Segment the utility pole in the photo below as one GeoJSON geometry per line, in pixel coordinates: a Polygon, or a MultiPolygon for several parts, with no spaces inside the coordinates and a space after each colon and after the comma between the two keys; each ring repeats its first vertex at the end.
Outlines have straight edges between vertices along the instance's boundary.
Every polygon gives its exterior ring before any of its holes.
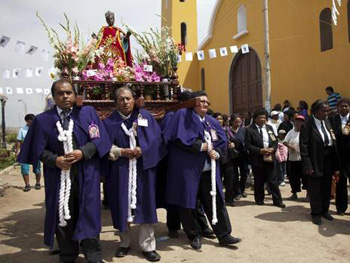
{"type": "Polygon", "coordinates": [[[268,7],[268,0],[263,0],[263,5],[264,21],[264,25],[265,45],[265,50],[264,54],[265,58],[265,68],[264,66],[265,72],[265,89],[266,93],[265,100],[265,109],[269,111],[270,111],[271,107],[271,78],[270,59],[270,55],[269,34],[269,28],[268,7]]]}
{"type": "Polygon", "coordinates": [[[5,115],[5,105],[7,101],[8,98],[6,96],[0,95],[1,106],[2,110],[2,148],[6,149],[6,132],[5,115]]]}

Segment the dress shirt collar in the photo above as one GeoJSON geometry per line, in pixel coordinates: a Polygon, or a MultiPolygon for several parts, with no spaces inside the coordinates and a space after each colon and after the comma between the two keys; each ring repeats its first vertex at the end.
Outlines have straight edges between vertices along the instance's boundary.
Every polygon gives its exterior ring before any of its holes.
{"type": "Polygon", "coordinates": [[[131,113],[127,116],[126,116],[118,110],[117,111],[120,115],[123,120],[125,120],[129,119],[132,113],[131,113]]]}
{"type": "MultiPolygon", "coordinates": [[[[61,117],[61,114],[64,110],[60,108],[57,106],[56,105],[57,112],[60,117],[61,117]]],[[[67,109],[69,110],[69,114],[68,115],[71,113],[73,108],[69,108],[71,109],[67,109]]]]}

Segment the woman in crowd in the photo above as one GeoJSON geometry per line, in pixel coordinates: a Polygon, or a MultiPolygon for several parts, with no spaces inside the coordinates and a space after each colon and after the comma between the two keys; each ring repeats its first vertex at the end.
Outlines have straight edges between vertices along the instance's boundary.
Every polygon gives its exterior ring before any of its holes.
{"type": "Polygon", "coordinates": [[[289,163],[289,172],[288,172],[292,195],[289,199],[294,200],[298,199],[297,193],[301,191],[301,181],[302,183],[302,189],[307,189],[307,184],[306,177],[303,175],[301,158],[300,154],[299,137],[301,127],[305,120],[304,116],[298,115],[295,119],[295,128],[289,131],[286,136],[283,143],[288,147],[288,151],[289,153],[288,157],[289,163]]]}
{"type": "Polygon", "coordinates": [[[302,100],[300,101],[299,102],[298,111],[298,115],[299,115],[303,116],[306,121],[309,117],[308,112],[308,105],[306,101],[302,100]]]}
{"type": "Polygon", "coordinates": [[[321,225],[322,223],[321,217],[322,217],[332,222],[333,218],[328,212],[330,203],[332,176],[334,174],[336,178],[339,178],[339,161],[337,153],[336,142],[335,136],[331,125],[327,118],[327,105],[325,101],[317,100],[311,105],[311,112],[312,116],[301,127],[299,141],[300,139],[300,151],[303,170],[307,177],[308,183],[308,188],[311,210],[312,222],[317,225],[321,225]]]}

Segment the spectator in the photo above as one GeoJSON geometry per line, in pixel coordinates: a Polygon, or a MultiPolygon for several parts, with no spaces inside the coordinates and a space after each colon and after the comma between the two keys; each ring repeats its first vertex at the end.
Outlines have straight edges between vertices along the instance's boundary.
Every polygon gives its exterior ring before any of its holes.
{"type": "Polygon", "coordinates": [[[284,105],[283,106],[283,110],[281,111],[285,112],[289,110],[291,106],[290,102],[287,100],[286,99],[283,103],[284,105]]]}
{"type": "Polygon", "coordinates": [[[322,217],[332,222],[333,217],[328,213],[330,202],[332,179],[333,174],[339,178],[339,165],[337,155],[335,136],[331,125],[327,118],[327,103],[321,100],[316,100],[311,107],[311,111],[312,117],[301,126],[300,135],[300,150],[303,170],[307,177],[308,181],[308,190],[310,201],[312,222],[317,225],[321,225],[322,223],[321,217],[322,217]]]}
{"type": "Polygon", "coordinates": [[[341,98],[340,94],[335,92],[334,91],[333,87],[329,86],[325,89],[325,90],[328,96],[327,98],[327,102],[328,106],[332,109],[336,109],[338,100],[341,98]]]}
{"type": "MultiPolygon", "coordinates": [[[[16,149],[16,157],[17,157],[20,151],[20,149],[24,141],[26,135],[29,129],[29,128],[35,117],[35,115],[31,114],[27,114],[24,119],[25,119],[26,125],[23,126],[19,131],[17,136],[16,149]]],[[[25,163],[20,163],[21,169],[21,174],[22,174],[25,185],[23,189],[24,192],[27,192],[31,190],[30,185],[29,175],[30,165],[25,163]]],[[[36,182],[35,187],[36,191],[41,189],[40,180],[41,179],[40,160],[35,170],[33,166],[33,173],[35,173],[36,177],[36,182]]]]}
{"type": "Polygon", "coordinates": [[[300,102],[299,100],[298,115],[299,115],[303,116],[306,121],[309,117],[308,112],[308,105],[306,101],[302,100],[300,102]]]}
{"type": "Polygon", "coordinates": [[[284,112],[284,121],[279,125],[278,130],[283,129],[287,133],[294,127],[292,122],[294,119],[295,111],[290,109],[284,112]]]}
{"type": "Polygon", "coordinates": [[[271,117],[270,118],[268,122],[268,124],[272,126],[275,136],[279,135],[278,134],[278,131],[277,133],[280,124],[281,124],[282,121],[279,118],[279,113],[281,113],[275,110],[273,110],[270,114],[271,117]]]}
{"type": "Polygon", "coordinates": [[[279,119],[281,123],[284,119],[284,114],[282,110],[282,107],[280,103],[276,103],[278,104],[275,104],[272,110],[273,111],[277,111],[279,113],[278,117],[279,115],[279,119]]]}
{"type": "Polygon", "coordinates": [[[284,181],[286,173],[286,165],[288,157],[288,148],[283,144],[283,140],[285,139],[286,134],[285,130],[281,129],[278,133],[278,145],[276,153],[276,166],[278,182],[280,186],[285,186],[285,182],[284,181]]]}
{"type": "Polygon", "coordinates": [[[289,168],[288,172],[289,180],[291,188],[292,196],[288,199],[293,200],[298,199],[297,193],[301,191],[301,180],[302,182],[302,189],[307,189],[307,183],[306,178],[303,174],[302,169],[302,165],[300,153],[299,141],[299,137],[301,126],[305,120],[304,116],[298,115],[295,120],[295,128],[289,131],[286,136],[283,142],[288,148],[289,153],[288,157],[289,163],[289,168]]]}

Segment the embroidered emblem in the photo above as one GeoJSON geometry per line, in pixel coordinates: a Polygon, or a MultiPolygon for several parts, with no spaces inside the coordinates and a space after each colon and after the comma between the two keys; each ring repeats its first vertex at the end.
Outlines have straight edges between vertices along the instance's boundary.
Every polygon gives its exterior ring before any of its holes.
{"type": "Polygon", "coordinates": [[[92,122],[89,126],[89,133],[90,139],[93,139],[100,138],[100,134],[99,129],[97,125],[93,123],[92,122]]]}
{"type": "Polygon", "coordinates": [[[215,142],[216,141],[218,141],[218,138],[216,130],[212,129],[210,131],[212,140],[215,142]]]}
{"type": "Polygon", "coordinates": [[[349,135],[350,131],[350,128],[348,124],[346,124],[342,130],[343,135],[347,135],[345,136],[349,135]]]}

